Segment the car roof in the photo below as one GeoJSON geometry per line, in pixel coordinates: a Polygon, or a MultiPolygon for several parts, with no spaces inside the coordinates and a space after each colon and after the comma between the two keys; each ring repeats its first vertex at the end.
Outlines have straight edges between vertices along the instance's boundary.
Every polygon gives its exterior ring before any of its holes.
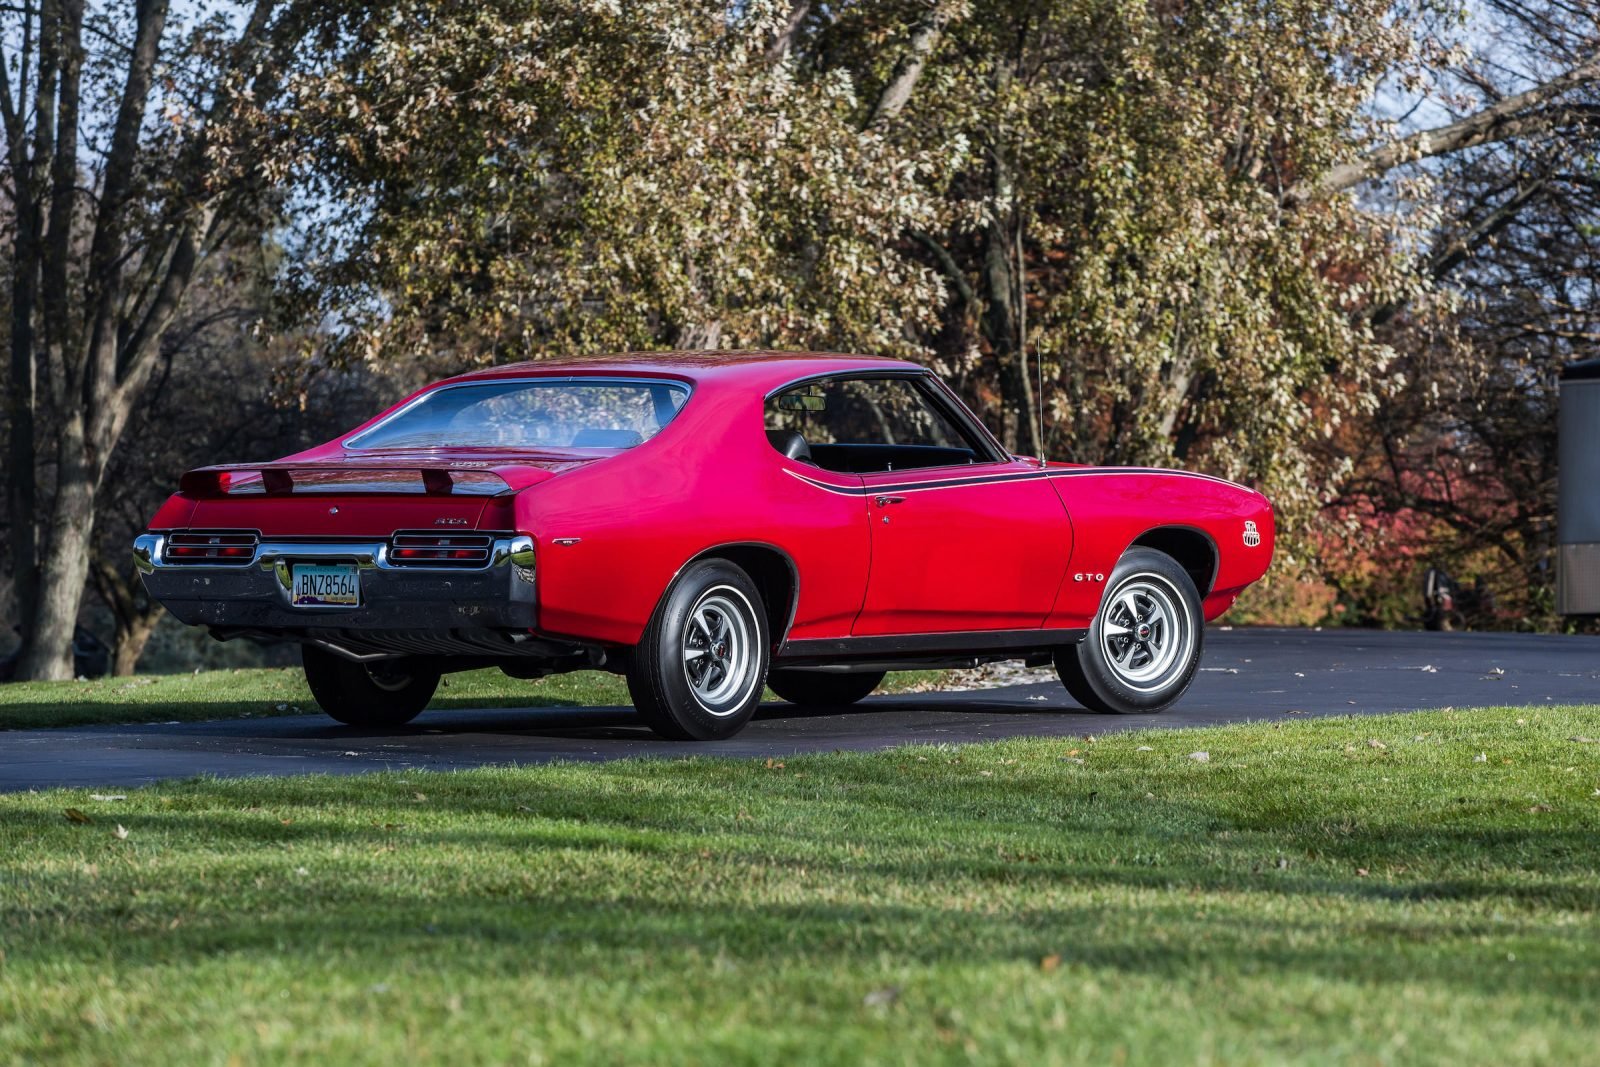
{"type": "Polygon", "coordinates": [[[548,376],[622,376],[665,377],[694,383],[732,381],[771,387],[793,379],[818,374],[894,370],[921,371],[920,365],[891,357],[828,353],[770,351],[672,351],[664,352],[635,352],[554,358],[501,365],[452,377],[438,384],[548,376]]]}

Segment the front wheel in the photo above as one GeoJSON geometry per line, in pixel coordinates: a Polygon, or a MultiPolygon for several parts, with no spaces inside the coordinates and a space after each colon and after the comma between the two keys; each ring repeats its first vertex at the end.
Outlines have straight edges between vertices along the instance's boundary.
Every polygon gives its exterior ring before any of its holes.
{"type": "Polygon", "coordinates": [[[302,645],[302,660],[306,679],[315,699],[325,713],[342,723],[364,727],[390,727],[402,725],[414,719],[429,703],[438,685],[441,673],[438,669],[419,667],[404,660],[358,663],[312,645],[302,645]]]}
{"type": "Polygon", "coordinates": [[[1070,695],[1085,708],[1104,713],[1157,712],[1171,705],[1186,691],[1200,663],[1203,620],[1199,595],[1189,574],[1169,556],[1150,549],[1134,548],[1123,557],[1111,575],[1102,604],[1083,642],[1057,650],[1055,658],[1057,673],[1070,695]]]}
{"type": "Polygon", "coordinates": [[[773,669],[766,683],[780,698],[794,705],[812,707],[836,707],[854,704],[872,693],[885,679],[885,671],[838,673],[787,669],[773,669]]]}
{"type": "Polygon", "coordinates": [[[709,559],[689,565],[669,590],[633,651],[627,676],[630,695],[640,716],[655,733],[672,740],[721,740],[732,736],[744,727],[759,704],[770,658],[767,620],[758,589],[742,569],[725,560],[709,559]]]}

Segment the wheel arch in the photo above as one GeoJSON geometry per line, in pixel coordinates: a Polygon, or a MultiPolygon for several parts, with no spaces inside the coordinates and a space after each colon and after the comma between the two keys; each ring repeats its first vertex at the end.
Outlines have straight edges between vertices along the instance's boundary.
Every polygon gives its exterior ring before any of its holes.
{"type": "Polygon", "coordinates": [[[774,648],[780,647],[786,638],[798,605],[799,581],[798,570],[791,556],[781,548],[766,542],[730,542],[705,548],[683,563],[662,593],[663,600],[671,590],[684,570],[695,562],[711,559],[721,559],[736,565],[751,578],[761,596],[769,628],[769,638],[774,648]]]}
{"type": "Polygon", "coordinates": [[[1126,551],[1139,546],[1161,552],[1176,561],[1190,576],[1202,601],[1211,593],[1220,565],[1220,554],[1214,541],[1205,531],[1191,526],[1169,525],[1146,530],[1131,542],[1126,551]]]}

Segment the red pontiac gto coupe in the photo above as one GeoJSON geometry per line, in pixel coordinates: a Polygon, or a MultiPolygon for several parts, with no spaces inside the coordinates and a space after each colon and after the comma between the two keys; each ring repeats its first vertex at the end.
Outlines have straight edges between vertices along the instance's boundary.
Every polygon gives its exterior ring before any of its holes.
{"type": "Polygon", "coordinates": [[[866,697],[890,670],[1011,659],[1053,664],[1072,697],[1101,712],[1159,711],[1186,691],[1200,660],[1203,627],[1264,573],[1273,554],[1273,509],[1261,494],[1215,477],[1165,470],[1048,464],[1008,454],[947,387],[922,367],[885,358],[781,353],[670,353],[537,362],[470,373],[428,387],[339,439],[278,461],[190,470],[133,548],[148,590],[180,619],[221,637],[272,636],[301,642],[306,676],[319,705],[338,721],[365,726],[402,725],[425,708],[443,672],[494,666],[519,679],[589,667],[624,673],[641,718],[667,738],[706,740],[730,737],[752,717],[765,683],[787,701],[838,706],[866,697]]]}

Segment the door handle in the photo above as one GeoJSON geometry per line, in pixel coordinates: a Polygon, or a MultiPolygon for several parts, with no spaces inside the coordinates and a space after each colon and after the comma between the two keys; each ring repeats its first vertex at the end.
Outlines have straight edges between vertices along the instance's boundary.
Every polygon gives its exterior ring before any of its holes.
{"type": "Polygon", "coordinates": [[[889,505],[903,503],[906,497],[900,496],[885,496],[881,495],[875,497],[875,503],[880,507],[885,507],[889,505]]]}

